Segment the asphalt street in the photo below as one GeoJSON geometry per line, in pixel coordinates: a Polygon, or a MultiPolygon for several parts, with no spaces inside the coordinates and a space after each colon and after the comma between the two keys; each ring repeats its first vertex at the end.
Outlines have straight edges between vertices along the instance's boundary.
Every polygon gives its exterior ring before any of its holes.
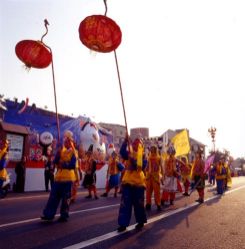
{"type": "MultiPolygon", "coordinates": [[[[136,249],[148,248],[150,249],[171,248],[190,249],[194,248],[205,249],[229,248],[236,249],[245,249],[245,177],[238,177],[233,179],[232,187],[222,196],[216,195],[216,191],[214,186],[206,185],[205,194],[205,202],[201,205],[195,202],[198,193],[194,192],[190,197],[185,197],[178,193],[174,206],[168,206],[158,212],[153,200],[152,210],[147,212],[148,222],[142,231],[138,231],[134,229],[135,223],[134,216],[132,216],[131,224],[124,233],[118,233],[116,230],[118,226],[117,221],[120,200],[120,196],[115,198],[111,192],[107,198],[100,197],[98,200],[92,199],[86,199],[87,192],[83,190],[79,190],[78,199],[70,208],[70,216],[69,221],[65,223],[61,223],[57,221],[59,213],[53,222],[44,222],[40,220],[40,216],[48,198],[48,193],[42,192],[32,192],[20,194],[13,193],[9,193],[7,197],[0,200],[0,249],[53,248],[68,248],[72,249],[83,248],[102,248],[121,249],[125,248],[136,249]]],[[[104,190],[100,190],[98,194],[102,194],[104,190]]]]}

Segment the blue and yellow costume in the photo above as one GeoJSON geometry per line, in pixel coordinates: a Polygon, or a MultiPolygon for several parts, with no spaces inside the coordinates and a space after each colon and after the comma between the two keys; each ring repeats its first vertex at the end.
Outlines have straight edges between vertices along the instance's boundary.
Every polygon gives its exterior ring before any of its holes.
{"type": "Polygon", "coordinates": [[[41,216],[41,219],[46,220],[52,220],[56,213],[58,206],[61,200],[60,215],[59,221],[66,221],[69,216],[69,205],[71,196],[71,192],[72,184],[76,179],[75,175],[76,159],[77,161],[76,152],[73,144],[72,137],[72,133],[67,131],[64,135],[64,145],[61,149],[57,154],[54,161],[54,164],[57,165],[57,170],[52,188],[50,194],[49,199],[45,208],[43,211],[43,216],[41,216]]]}
{"type": "Polygon", "coordinates": [[[110,190],[113,188],[115,189],[114,196],[115,197],[117,197],[117,194],[120,182],[121,174],[121,173],[124,169],[124,165],[120,162],[118,157],[115,151],[113,151],[109,158],[108,165],[107,174],[106,179],[107,177],[106,192],[100,196],[105,197],[107,197],[110,190]]]}
{"type": "Polygon", "coordinates": [[[218,162],[216,168],[216,172],[215,176],[217,185],[217,193],[222,195],[224,191],[224,185],[225,181],[224,183],[226,176],[226,170],[224,164],[221,159],[221,161],[218,162]]]}
{"type": "Polygon", "coordinates": [[[125,231],[127,226],[129,226],[132,212],[132,208],[134,208],[135,219],[137,223],[136,228],[138,229],[142,228],[147,221],[144,205],[144,197],[146,184],[144,172],[143,171],[146,166],[147,161],[143,159],[143,144],[139,138],[135,140],[132,145],[134,149],[129,150],[127,149],[129,144],[127,138],[122,145],[120,150],[120,154],[124,162],[125,168],[125,172],[122,179],[122,194],[120,207],[119,211],[118,222],[119,226],[118,231],[119,232],[125,231]]]}
{"type": "Polygon", "coordinates": [[[0,152],[0,198],[4,197],[4,193],[2,189],[3,184],[7,179],[8,178],[8,174],[6,168],[8,160],[8,143],[6,140],[5,143],[3,147],[0,152]]]}

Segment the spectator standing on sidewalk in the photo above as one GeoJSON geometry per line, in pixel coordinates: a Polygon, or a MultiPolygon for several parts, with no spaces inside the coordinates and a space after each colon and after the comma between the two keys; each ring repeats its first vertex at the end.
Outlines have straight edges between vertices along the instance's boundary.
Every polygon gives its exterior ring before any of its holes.
{"type": "Polygon", "coordinates": [[[25,173],[26,169],[25,168],[25,164],[26,160],[24,156],[22,159],[22,160],[17,163],[15,168],[16,178],[15,190],[14,191],[18,193],[20,193],[24,192],[25,178],[25,173]]]}
{"type": "Polygon", "coordinates": [[[53,161],[52,148],[49,146],[47,149],[47,154],[48,155],[44,156],[44,160],[45,166],[44,164],[45,169],[44,171],[45,185],[45,189],[47,193],[49,190],[49,184],[51,189],[54,182],[54,165],[53,161]]]}

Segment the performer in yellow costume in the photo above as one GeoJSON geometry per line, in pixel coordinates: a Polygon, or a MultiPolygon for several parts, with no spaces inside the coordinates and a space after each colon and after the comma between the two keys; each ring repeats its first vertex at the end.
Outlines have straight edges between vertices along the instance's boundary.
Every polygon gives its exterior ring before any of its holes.
{"type": "Polygon", "coordinates": [[[232,185],[231,171],[229,165],[227,161],[224,163],[225,171],[225,177],[224,184],[224,188],[226,191],[228,187],[229,189],[232,185]]]}
{"type": "Polygon", "coordinates": [[[73,140],[73,135],[71,131],[65,131],[63,140],[64,146],[57,152],[54,162],[57,168],[57,170],[54,181],[47,204],[43,211],[43,215],[40,219],[49,221],[53,220],[60,202],[61,200],[60,215],[59,221],[63,222],[68,220],[69,214],[69,206],[70,202],[71,194],[72,183],[76,180],[75,173],[76,162],[77,158],[73,140]]]}
{"type": "Polygon", "coordinates": [[[81,178],[80,165],[79,166],[80,161],[78,153],[78,151],[76,148],[75,153],[76,159],[75,176],[75,180],[72,185],[71,196],[71,203],[75,202],[77,197],[77,193],[81,178]]]}
{"type": "Polygon", "coordinates": [[[160,211],[161,209],[161,202],[160,185],[163,174],[162,160],[161,159],[160,155],[158,154],[158,150],[156,146],[152,145],[150,149],[150,153],[148,158],[147,160],[147,164],[145,172],[146,174],[146,210],[150,210],[151,208],[151,200],[152,194],[154,191],[154,196],[156,207],[157,205],[157,210],[160,211]]]}
{"type": "Polygon", "coordinates": [[[185,190],[183,194],[185,196],[189,196],[188,191],[189,193],[190,182],[191,166],[190,162],[189,164],[186,157],[181,157],[180,165],[181,179],[184,186],[184,190],[185,190]]]}
{"type": "Polygon", "coordinates": [[[217,162],[216,169],[216,173],[215,175],[217,187],[217,193],[221,195],[224,193],[225,182],[226,176],[225,159],[223,155],[221,155],[219,161],[217,162]]]}
{"type": "Polygon", "coordinates": [[[173,146],[172,145],[168,148],[167,152],[168,156],[164,163],[164,168],[163,166],[164,171],[163,190],[162,194],[161,201],[163,207],[168,200],[170,201],[170,205],[173,205],[174,203],[175,198],[175,194],[178,190],[177,181],[177,170],[176,166],[177,162],[175,156],[176,151],[175,150],[173,146]]]}
{"type": "Polygon", "coordinates": [[[8,160],[8,156],[9,144],[7,140],[4,140],[3,145],[0,151],[0,198],[4,198],[6,194],[4,190],[2,188],[4,183],[7,179],[8,178],[8,174],[6,168],[8,160]]]}
{"type": "Polygon", "coordinates": [[[147,221],[144,204],[144,199],[145,189],[146,185],[145,180],[144,170],[147,162],[143,157],[143,144],[142,140],[138,138],[133,141],[133,143],[130,142],[128,136],[127,136],[124,142],[121,147],[120,152],[121,157],[124,161],[125,168],[125,172],[122,179],[122,194],[120,207],[119,211],[118,222],[119,226],[117,230],[120,232],[126,230],[126,227],[129,226],[132,212],[132,208],[134,208],[135,217],[137,224],[135,228],[138,229],[142,229],[144,225],[147,221]]]}
{"type": "Polygon", "coordinates": [[[192,181],[194,181],[194,185],[197,190],[199,197],[196,201],[196,202],[203,203],[204,201],[204,197],[205,179],[205,173],[204,171],[205,167],[205,163],[203,159],[202,158],[203,151],[199,148],[196,154],[192,169],[191,176],[192,181]]]}

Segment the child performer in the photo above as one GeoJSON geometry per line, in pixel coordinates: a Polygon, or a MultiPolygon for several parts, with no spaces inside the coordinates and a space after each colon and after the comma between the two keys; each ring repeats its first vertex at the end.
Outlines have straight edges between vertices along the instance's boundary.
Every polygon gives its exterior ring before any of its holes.
{"type": "Polygon", "coordinates": [[[100,196],[105,197],[107,197],[110,190],[113,188],[115,189],[114,196],[115,197],[117,197],[117,194],[120,182],[120,177],[121,173],[120,172],[124,169],[124,165],[120,162],[116,152],[114,150],[109,158],[107,174],[106,178],[108,179],[109,178],[106,188],[106,192],[100,196]]]}
{"type": "Polygon", "coordinates": [[[96,200],[98,199],[96,185],[96,167],[97,163],[95,159],[93,157],[93,145],[90,145],[90,146],[87,152],[86,153],[84,163],[85,174],[83,182],[83,186],[88,189],[88,196],[84,197],[87,198],[92,198],[92,192],[94,193],[94,197],[96,200]]]}

